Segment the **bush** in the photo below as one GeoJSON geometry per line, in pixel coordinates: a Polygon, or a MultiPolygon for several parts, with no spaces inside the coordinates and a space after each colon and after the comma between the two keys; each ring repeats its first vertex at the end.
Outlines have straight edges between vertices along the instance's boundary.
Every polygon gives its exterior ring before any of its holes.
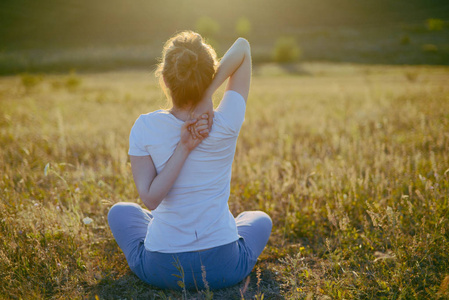
{"type": "Polygon", "coordinates": [[[413,83],[417,81],[419,74],[415,71],[416,72],[412,71],[406,71],[404,74],[406,79],[407,79],[408,82],[412,82],[413,83]]]}
{"type": "Polygon", "coordinates": [[[22,74],[20,74],[20,76],[21,82],[23,86],[27,91],[35,87],[40,84],[43,80],[43,76],[41,75],[34,75],[26,73],[22,74]]]}
{"type": "Polygon", "coordinates": [[[434,19],[430,18],[432,19],[427,19],[426,24],[428,30],[431,31],[440,31],[443,29],[444,25],[444,21],[440,19],[434,19]]]}
{"type": "Polygon", "coordinates": [[[73,91],[77,89],[81,84],[81,78],[77,76],[75,72],[73,71],[71,71],[69,76],[68,77],[65,81],[65,86],[66,86],[68,90],[73,91]]]}
{"type": "Polygon", "coordinates": [[[64,79],[58,79],[51,82],[51,85],[53,89],[58,89],[65,88],[69,91],[72,92],[76,90],[81,86],[82,82],[81,78],[77,75],[75,71],[71,71],[69,75],[65,77],[60,76],[64,79]]]}
{"type": "Polygon", "coordinates": [[[400,40],[400,44],[403,45],[409,45],[411,41],[409,36],[407,35],[405,35],[401,37],[400,40]]]}
{"type": "Polygon", "coordinates": [[[291,37],[280,37],[277,41],[275,45],[273,53],[273,57],[276,62],[282,63],[293,62],[299,59],[301,54],[301,50],[295,38],[291,37]]]}
{"type": "Polygon", "coordinates": [[[426,53],[434,53],[438,52],[438,47],[436,45],[432,44],[425,44],[423,45],[422,46],[422,51],[426,53]]]}
{"type": "Polygon", "coordinates": [[[247,38],[251,31],[251,25],[250,21],[246,18],[244,17],[242,17],[237,21],[235,30],[238,36],[247,38]]]}
{"type": "Polygon", "coordinates": [[[209,17],[204,16],[204,17],[199,18],[196,23],[196,31],[201,34],[204,38],[214,39],[215,37],[218,33],[220,29],[220,25],[213,19],[209,17]]]}

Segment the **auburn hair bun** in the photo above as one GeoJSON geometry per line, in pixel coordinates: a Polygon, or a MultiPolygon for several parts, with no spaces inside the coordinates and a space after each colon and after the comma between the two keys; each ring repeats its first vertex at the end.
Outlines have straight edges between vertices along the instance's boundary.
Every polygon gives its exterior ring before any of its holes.
{"type": "Polygon", "coordinates": [[[183,81],[189,79],[192,73],[193,72],[197,70],[198,64],[198,55],[192,51],[188,49],[184,49],[175,59],[174,68],[175,68],[176,76],[178,80],[183,81]]]}
{"type": "Polygon", "coordinates": [[[212,81],[215,74],[217,63],[217,58],[214,50],[211,46],[204,42],[203,38],[197,33],[190,31],[184,31],[169,39],[165,44],[162,55],[162,61],[159,65],[156,74],[159,77],[162,87],[166,86],[168,90],[174,105],[180,108],[195,106],[201,99],[204,92],[212,81]]]}

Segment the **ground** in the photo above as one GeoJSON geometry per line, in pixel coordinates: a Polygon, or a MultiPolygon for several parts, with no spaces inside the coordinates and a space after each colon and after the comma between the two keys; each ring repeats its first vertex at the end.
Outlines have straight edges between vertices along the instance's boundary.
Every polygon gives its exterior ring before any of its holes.
{"type": "MultiPolygon", "coordinates": [[[[449,68],[443,67],[304,63],[286,66],[271,64],[255,66],[245,122],[240,133],[233,169],[229,205],[234,214],[247,210],[264,210],[273,218],[274,227],[270,240],[250,277],[236,287],[213,292],[214,299],[351,299],[416,299],[449,297],[449,87],[449,68]]],[[[0,295],[5,298],[28,298],[173,299],[184,298],[209,299],[212,293],[206,291],[162,291],[145,284],[132,274],[108,227],[106,218],[109,207],[120,201],[141,202],[133,184],[127,152],[129,131],[139,115],[168,105],[151,72],[133,71],[118,71],[105,73],[42,75],[25,74],[0,78],[0,295]]]]}

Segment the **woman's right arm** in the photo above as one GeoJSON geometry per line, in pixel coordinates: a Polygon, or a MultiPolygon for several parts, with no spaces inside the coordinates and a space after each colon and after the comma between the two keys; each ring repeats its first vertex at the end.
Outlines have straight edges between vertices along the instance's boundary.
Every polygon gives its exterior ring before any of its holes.
{"type": "Polygon", "coordinates": [[[219,66],[212,82],[206,91],[203,100],[210,99],[217,89],[223,84],[225,80],[229,78],[226,90],[232,90],[238,92],[246,101],[248,97],[251,78],[251,54],[249,42],[243,38],[238,38],[228,50],[221,60],[219,66]]]}
{"type": "MultiPolygon", "coordinates": [[[[188,120],[183,125],[181,129],[181,138],[172,155],[169,159],[160,173],[158,175],[152,159],[150,155],[142,156],[130,156],[130,160],[131,164],[134,181],[140,197],[142,201],[148,209],[152,210],[156,209],[171,189],[177,178],[185,162],[191,151],[200,144],[203,138],[195,139],[194,140],[187,128],[196,123],[197,120],[188,120]]],[[[198,121],[200,131],[204,130],[206,135],[204,138],[208,136],[207,119],[198,121]]]]}

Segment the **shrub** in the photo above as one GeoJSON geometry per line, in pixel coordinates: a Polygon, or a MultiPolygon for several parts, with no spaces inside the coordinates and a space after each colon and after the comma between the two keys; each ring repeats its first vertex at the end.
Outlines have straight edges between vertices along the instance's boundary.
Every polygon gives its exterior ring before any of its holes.
{"type": "Polygon", "coordinates": [[[401,37],[400,40],[400,44],[403,45],[409,45],[411,41],[409,36],[407,35],[405,35],[401,37]]]}
{"type": "Polygon", "coordinates": [[[251,31],[251,25],[250,21],[246,18],[244,17],[242,17],[237,21],[235,30],[238,36],[244,37],[248,37],[251,31]]]}
{"type": "Polygon", "coordinates": [[[220,25],[213,19],[209,17],[204,16],[204,17],[199,18],[196,23],[196,31],[206,38],[213,39],[218,33],[220,29],[220,25]]]}
{"type": "Polygon", "coordinates": [[[438,52],[438,47],[436,45],[432,44],[425,44],[423,45],[422,46],[422,51],[426,53],[434,53],[438,52]]]}
{"type": "Polygon", "coordinates": [[[430,18],[431,19],[427,19],[426,24],[428,30],[431,31],[440,31],[443,29],[444,25],[444,21],[440,19],[436,19],[430,18]]]}
{"type": "Polygon", "coordinates": [[[68,90],[72,91],[77,89],[81,84],[81,78],[78,77],[74,71],[71,71],[70,74],[65,81],[65,85],[68,90]]]}
{"type": "Polygon", "coordinates": [[[301,50],[295,38],[291,37],[280,37],[276,42],[273,53],[273,57],[276,62],[282,63],[293,62],[299,59],[301,54],[301,50]]]}
{"type": "Polygon", "coordinates": [[[404,75],[408,82],[416,82],[419,76],[420,75],[416,72],[410,71],[406,71],[404,74],[404,75]]]}
{"type": "Polygon", "coordinates": [[[76,72],[72,70],[68,76],[62,77],[62,76],[60,77],[64,79],[58,79],[51,82],[51,85],[53,89],[58,89],[65,88],[69,91],[73,92],[74,91],[80,87],[82,83],[82,79],[78,76],[77,76],[76,72]]]}
{"type": "Polygon", "coordinates": [[[29,90],[35,87],[40,84],[43,80],[43,76],[41,75],[34,75],[26,73],[20,75],[21,83],[26,90],[29,90]]]}

